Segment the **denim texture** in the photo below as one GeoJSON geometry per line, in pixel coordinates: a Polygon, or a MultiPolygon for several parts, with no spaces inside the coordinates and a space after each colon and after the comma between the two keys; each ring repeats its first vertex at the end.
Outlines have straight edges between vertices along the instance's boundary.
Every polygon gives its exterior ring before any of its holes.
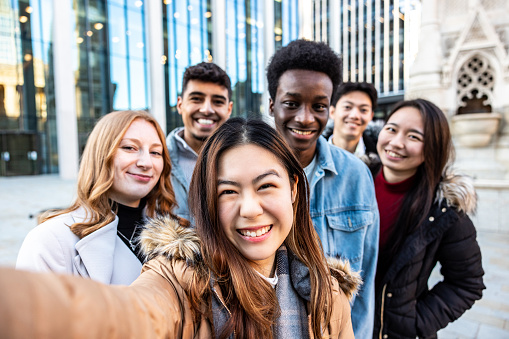
{"type": "Polygon", "coordinates": [[[360,271],[363,283],[357,296],[353,299],[352,310],[352,320],[355,338],[370,338],[373,332],[374,310],[375,303],[374,284],[378,252],[379,226],[379,216],[372,177],[368,168],[363,162],[353,155],[346,151],[328,143],[324,137],[320,137],[317,142],[317,149],[318,163],[315,171],[311,178],[307,178],[309,182],[311,195],[310,200],[310,211],[314,226],[321,240],[324,251],[327,256],[339,257],[348,260],[353,270],[360,271]]]}

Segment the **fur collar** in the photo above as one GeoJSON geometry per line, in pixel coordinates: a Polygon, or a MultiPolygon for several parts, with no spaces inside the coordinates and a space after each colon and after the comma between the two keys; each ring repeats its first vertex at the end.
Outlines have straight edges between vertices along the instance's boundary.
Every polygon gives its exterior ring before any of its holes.
{"type": "Polygon", "coordinates": [[[448,206],[452,206],[465,213],[475,214],[477,203],[477,196],[472,179],[468,176],[452,172],[448,172],[444,176],[443,180],[439,184],[436,196],[436,202],[441,203],[445,201],[448,206]]]}
{"type": "MultiPolygon", "coordinates": [[[[185,261],[188,266],[193,267],[198,270],[207,270],[201,256],[200,244],[200,240],[195,231],[192,227],[181,226],[177,220],[168,216],[164,216],[159,218],[149,219],[145,225],[139,239],[141,249],[147,261],[160,256],[165,258],[170,261],[185,261]]],[[[349,263],[338,259],[331,258],[327,259],[332,275],[338,281],[339,286],[349,299],[353,297],[362,283],[359,273],[351,270],[349,263]]]]}

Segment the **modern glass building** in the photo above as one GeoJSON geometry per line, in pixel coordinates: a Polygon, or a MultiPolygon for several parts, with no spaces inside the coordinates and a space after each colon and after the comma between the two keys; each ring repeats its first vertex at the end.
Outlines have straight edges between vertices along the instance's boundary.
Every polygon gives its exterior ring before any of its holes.
{"type": "Polygon", "coordinates": [[[414,27],[418,27],[420,2],[415,0],[151,0],[0,0],[0,176],[59,173],[63,178],[76,176],[78,160],[90,131],[99,117],[114,110],[148,109],[168,132],[183,123],[176,109],[177,98],[180,93],[183,72],[189,66],[202,61],[213,61],[226,70],[232,79],[234,107],[233,115],[265,114],[268,95],[266,90],[265,67],[275,50],[300,37],[326,42],[344,58],[344,80],[373,82],[380,92],[379,118],[393,102],[402,98],[414,49],[414,27]]]}
{"type": "Polygon", "coordinates": [[[417,35],[420,23],[421,5],[420,0],[339,0],[335,1],[319,0],[313,0],[308,2],[308,10],[302,13],[309,13],[309,20],[312,24],[309,30],[311,39],[326,42],[343,56],[343,69],[344,81],[364,81],[374,84],[379,94],[379,103],[375,118],[384,118],[386,113],[395,102],[403,99],[404,91],[409,78],[409,70],[417,51],[417,35]]]}
{"type": "Polygon", "coordinates": [[[151,111],[167,131],[183,124],[175,108],[185,68],[202,61],[215,62],[226,70],[232,79],[234,107],[234,115],[263,114],[265,95],[265,65],[275,49],[299,37],[298,0],[150,0],[0,0],[0,176],[58,173],[64,177],[76,176],[78,160],[90,131],[99,117],[114,110],[143,109],[151,111]]]}

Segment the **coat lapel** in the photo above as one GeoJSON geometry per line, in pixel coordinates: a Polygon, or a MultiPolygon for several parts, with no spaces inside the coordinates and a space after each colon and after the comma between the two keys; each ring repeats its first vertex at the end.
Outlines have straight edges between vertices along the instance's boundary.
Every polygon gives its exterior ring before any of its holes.
{"type": "MultiPolygon", "coordinates": [[[[114,254],[115,250],[117,233],[118,218],[116,215],[114,221],[81,239],[76,243],[75,248],[78,254],[74,259],[74,264],[76,269],[80,275],[89,277],[105,284],[110,284],[113,272],[114,254]]],[[[84,210],[80,209],[73,213],[74,222],[82,222],[86,216],[84,210]]]]}

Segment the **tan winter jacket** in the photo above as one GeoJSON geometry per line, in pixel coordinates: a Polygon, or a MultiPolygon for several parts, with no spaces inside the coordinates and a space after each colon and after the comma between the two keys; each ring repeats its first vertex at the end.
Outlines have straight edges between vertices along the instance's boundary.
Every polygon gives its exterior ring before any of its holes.
{"type": "MultiPolygon", "coordinates": [[[[154,220],[143,234],[142,245],[149,258],[154,258],[145,264],[141,276],[130,286],[108,286],[89,280],[76,277],[22,272],[9,269],[0,269],[0,338],[7,338],[210,338],[214,337],[212,314],[194,321],[188,300],[187,292],[201,262],[199,241],[193,229],[179,226],[173,219],[154,220]]],[[[333,311],[331,323],[325,327],[325,337],[336,338],[354,338],[351,324],[349,299],[355,292],[360,282],[357,275],[349,271],[349,266],[336,262],[331,271],[333,277],[333,311]]]]}

